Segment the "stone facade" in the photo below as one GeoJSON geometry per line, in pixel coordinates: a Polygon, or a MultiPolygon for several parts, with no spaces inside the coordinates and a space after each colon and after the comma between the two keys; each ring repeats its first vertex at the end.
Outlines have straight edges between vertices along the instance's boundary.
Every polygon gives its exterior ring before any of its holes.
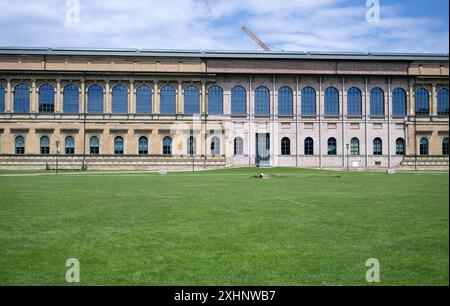
{"type": "Polygon", "coordinates": [[[230,53],[136,52],[69,50],[0,50],[0,84],[4,92],[4,105],[0,112],[0,169],[10,169],[55,167],[57,160],[60,168],[135,169],[244,166],[258,165],[259,152],[256,135],[269,135],[267,166],[365,169],[399,167],[406,159],[417,158],[420,153],[420,142],[425,137],[429,142],[428,158],[443,160],[438,167],[448,168],[448,160],[443,151],[443,142],[448,136],[448,114],[438,113],[438,91],[443,88],[448,89],[448,55],[328,55],[269,53],[266,58],[264,54],[230,53]],[[136,102],[137,89],[144,83],[152,89],[152,112],[147,114],[137,113],[136,102]],[[93,114],[88,112],[89,95],[88,90],[93,83],[103,87],[103,113],[93,114]],[[113,87],[120,84],[127,88],[127,113],[114,114],[112,110],[113,87]],[[262,86],[269,90],[270,114],[258,117],[255,108],[255,90],[262,86]],[[161,90],[166,84],[175,89],[175,113],[168,115],[161,114],[161,90]],[[208,114],[209,90],[212,86],[219,86],[223,92],[223,114],[208,114]],[[70,84],[76,85],[79,92],[77,113],[64,113],[64,88],[70,84]],[[302,91],[307,86],[316,91],[316,114],[306,116],[301,113],[302,91]],[[232,90],[236,85],[246,89],[246,114],[236,115],[232,113],[232,90]],[[54,110],[45,113],[39,108],[40,90],[42,84],[50,84],[54,90],[54,110]],[[339,113],[332,116],[325,115],[325,88],[337,88],[339,95],[339,113]],[[29,112],[16,112],[14,108],[17,84],[26,84],[29,91],[29,112]],[[347,114],[348,90],[356,86],[361,92],[362,112],[356,116],[347,114]],[[417,88],[425,88],[429,93],[429,115],[416,117],[415,96],[417,88]],[[198,89],[198,115],[187,115],[185,109],[185,88],[192,85],[198,89]],[[400,117],[393,115],[393,92],[394,88],[402,88],[406,94],[407,111],[400,117]],[[370,92],[374,88],[380,88],[384,94],[384,115],[372,117],[370,92]],[[288,86],[292,91],[292,114],[282,115],[279,110],[279,88],[288,86]],[[91,155],[90,140],[95,136],[100,140],[99,155],[91,155]],[[65,154],[66,137],[74,137],[74,154],[65,154]],[[142,136],[148,140],[148,152],[139,154],[139,140],[142,136]],[[23,137],[25,142],[24,155],[17,153],[16,137],[23,137]],[[305,138],[313,138],[313,154],[305,155],[305,138]],[[50,141],[49,152],[41,153],[41,137],[48,137],[50,141]],[[237,137],[243,139],[243,152],[236,155],[234,142],[237,137]],[[350,144],[353,138],[359,139],[359,154],[351,153],[350,144]],[[171,152],[164,152],[163,140],[166,136],[172,139],[171,152]],[[381,155],[374,154],[374,141],[378,137],[382,142],[381,155]],[[405,143],[405,154],[397,154],[397,139],[403,139],[405,143]],[[330,137],[336,139],[336,154],[328,154],[330,137]],[[195,155],[189,154],[188,138],[195,137],[195,155]],[[123,139],[123,152],[117,153],[115,149],[116,137],[123,139]],[[282,152],[282,138],[290,139],[289,152],[282,152]],[[211,144],[214,139],[219,140],[214,151],[211,144]]]}

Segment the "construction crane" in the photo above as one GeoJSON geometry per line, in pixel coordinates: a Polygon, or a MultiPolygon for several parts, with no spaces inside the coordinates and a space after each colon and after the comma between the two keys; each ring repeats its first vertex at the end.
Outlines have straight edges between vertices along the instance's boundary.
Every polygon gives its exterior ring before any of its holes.
{"type": "Polygon", "coordinates": [[[242,30],[251,38],[265,51],[267,52],[271,52],[272,50],[262,41],[245,25],[243,25],[242,30]]]}

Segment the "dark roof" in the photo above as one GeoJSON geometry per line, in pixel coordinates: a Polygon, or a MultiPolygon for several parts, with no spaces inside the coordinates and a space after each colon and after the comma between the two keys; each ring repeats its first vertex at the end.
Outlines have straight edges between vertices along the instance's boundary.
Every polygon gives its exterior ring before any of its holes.
{"type": "Polygon", "coordinates": [[[337,60],[369,60],[426,61],[449,61],[449,54],[439,53],[392,53],[372,52],[368,53],[358,52],[290,52],[292,51],[280,52],[250,51],[211,51],[189,50],[162,50],[140,49],[95,49],[73,48],[50,48],[28,47],[0,47],[0,55],[26,55],[85,56],[93,56],[134,57],[149,57],[202,58],[243,59],[314,59],[337,60]]]}

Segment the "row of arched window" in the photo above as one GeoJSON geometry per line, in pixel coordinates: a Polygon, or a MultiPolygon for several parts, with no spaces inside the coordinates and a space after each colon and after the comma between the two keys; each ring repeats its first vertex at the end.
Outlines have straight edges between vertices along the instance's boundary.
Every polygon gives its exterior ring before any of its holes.
{"type": "MultiPolygon", "coordinates": [[[[136,87],[136,114],[152,114],[153,89],[145,84],[136,87]]],[[[112,114],[128,114],[128,101],[129,97],[128,88],[121,83],[112,88],[112,114]]],[[[87,112],[93,114],[100,114],[104,112],[104,88],[96,83],[88,87],[88,102],[87,112]]],[[[172,115],[176,113],[176,89],[170,85],[164,85],[160,91],[160,115],[172,115]]],[[[28,85],[21,83],[14,88],[14,113],[28,113],[30,109],[30,91],[28,85]]],[[[196,86],[190,85],[184,88],[184,114],[189,115],[200,113],[200,91],[196,86]]],[[[71,84],[63,88],[63,113],[78,113],[80,91],[77,85],[71,84]]],[[[231,115],[247,115],[247,93],[245,87],[237,86],[231,90],[231,115]]],[[[39,113],[52,113],[55,109],[55,90],[51,84],[42,84],[39,89],[39,113]]],[[[329,116],[340,116],[340,93],[335,87],[330,87],[324,90],[324,115],[329,116]]],[[[255,89],[255,116],[270,116],[270,90],[266,87],[262,86],[255,89]]],[[[282,116],[293,116],[293,90],[287,86],[283,86],[278,91],[278,114],[282,116]]],[[[308,116],[313,116],[317,114],[316,103],[316,90],[311,87],[304,87],[301,92],[301,115],[308,116]]],[[[214,85],[208,89],[208,114],[223,115],[223,91],[221,87],[214,85]]],[[[361,89],[352,86],[347,93],[347,115],[352,116],[361,116],[363,111],[361,89]]],[[[370,92],[370,116],[382,116],[386,115],[385,104],[385,93],[381,88],[375,87],[370,92]]],[[[395,88],[392,93],[392,116],[403,117],[407,115],[407,95],[405,90],[401,88],[395,88]]],[[[430,115],[430,92],[425,88],[417,88],[415,95],[415,111],[417,115],[430,115]]],[[[449,90],[441,87],[437,92],[437,111],[439,116],[445,116],[449,114],[449,90]]],[[[5,88],[0,84],[0,113],[5,111],[5,88]]]]}
{"type": "MultiPolygon", "coordinates": [[[[100,142],[98,136],[94,136],[89,139],[89,153],[92,155],[100,155],[100,142]]],[[[75,139],[71,136],[65,137],[64,148],[65,155],[75,155],[75,139]]],[[[149,143],[147,137],[140,137],[138,141],[138,155],[149,155],[149,143]]],[[[20,155],[25,155],[25,139],[22,135],[15,138],[15,154],[20,155]]],[[[40,155],[50,155],[50,139],[46,136],[42,136],[40,139],[40,155]]],[[[121,136],[114,138],[114,155],[124,155],[124,140],[121,136]]],[[[172,138],[168,136],[163,138],[162,145],[162,155],[172,155],[172,138]]],[[[220,155],[220,139],[217,137],[213,137],[210,143],[211,155],[220,155]]],[[[196,138],[192,136],[187,139],[187,155],[196,155],[196,138]]]]}
{"type": "MultiPolygon", "coordinates": [[[[149,155],[149,143],[147,137],[140,137],[138,141],[138,155],[149,155]]],[[[75,140],[71,135],[65,138],[65,144],[64,151],[66,155],[75,155],[75,140]]],[[[90,155],[100,155],[100,142],[98,137],[94,136],[89,139],[90,155]]],[[[281,156],[291,156],[291,141],[287,136],[281,139],[281,156]]],[[[45,155],[50,154],[50,139],[46,136],[40,137],[40,154],[45,155]]],[[[162,145],[162,155],[172,155],[172,138],[168,136],[163,138],[162,145]]],[[[124,140],[121,136],[114,139],[114,155],[124,155],[124,140]]],[[[19,155],[25,154],[25,140],[23,136],[18,136],[15,140],[15,153],[19,155]]],[[[332,137],[327,140],[327,148],[328,156],[337,156],[337,140],[332,137]]],[[[355,156],[360,156],[360,141],[357,137],[351,139],[350,144],[350,155],[355,156]]],[[[373,139],[373,156],[379,156],[383,155],[383,141],[379,138],[373,139]]],[[[310,156],[314,154],[314,140],[309,137],[304,140],[304,155],[310,156]]],[[[220,155],[220,139],[217,137],[212,137],[210,144],[211,155],[220,155]]],[[[243,140],[240,136],[234,139],[234,155],[238,156],[244,154],[243,145],[243,140]]],[[[419,155],[429,155],[429,142],[427,138],[423,137],[420,141],[419,148],[419,155]]],[[[191,136],[187,140],[187,155],[196,155],[196,141],[195,137],[191,136]]],[[[396,155],[402,156],[406,154],[405,142],[403,138],[396,139],[396,155]]],[[[442,142],[442,155],[449,155],[449,138],[444,138],[442,142]]]]}

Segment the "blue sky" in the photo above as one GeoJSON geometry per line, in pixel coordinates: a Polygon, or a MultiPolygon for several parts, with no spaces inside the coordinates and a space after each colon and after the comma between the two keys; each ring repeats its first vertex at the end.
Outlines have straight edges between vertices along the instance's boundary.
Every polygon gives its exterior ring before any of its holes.
{"type": "Polygon", "coordinates": [[[329,51],[342,52],[346,51],[425,52],[449,52],[449,0],[418,1],[380,0],[380,18],[378,22],[368,22],[366,18],[366,0],[166,0],[162,1],[150,0],[79,0],[80,6],[79,23],[67,17],[67,3],[73,3],[77,0],[0,0],[0,46],[82,47],[105,48],[191,49],[200,50],[259,50],[258,46],[242,32],[241,27],[245,23],[264,41],[275,48],[290,51],[329,51]]]}

